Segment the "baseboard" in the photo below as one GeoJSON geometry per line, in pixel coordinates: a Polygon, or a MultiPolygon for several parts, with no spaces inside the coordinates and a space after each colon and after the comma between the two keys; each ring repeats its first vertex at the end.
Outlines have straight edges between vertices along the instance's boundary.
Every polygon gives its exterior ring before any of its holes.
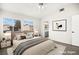
{"type": "Polygon", "coordinates": [[[77,47],[79,47],[79,46],[77,46],[70,44],[57,41],[53,40],[54,42],[59,44],[66,45],[77,47]]]}

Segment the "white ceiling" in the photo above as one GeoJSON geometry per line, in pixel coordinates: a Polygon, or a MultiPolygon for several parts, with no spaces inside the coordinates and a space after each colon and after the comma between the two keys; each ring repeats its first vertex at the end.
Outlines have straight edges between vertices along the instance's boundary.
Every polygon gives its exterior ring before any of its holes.
{"type": "Polygon", "coordinates": [[[52,12],[56,12],[54,11],[61,9],[59,8],[63,8],[63,6],[66,6],[70,4],[66,4],[54,3],[45,3],[44,5],[45,7],[40,9],[38,3],[2,3],[0,7],[1,8],[4,10],[6,10],[12,12],[18,13],[26,15],[37,18],[39,18],[49,15],[54,13],[52,12]]]}

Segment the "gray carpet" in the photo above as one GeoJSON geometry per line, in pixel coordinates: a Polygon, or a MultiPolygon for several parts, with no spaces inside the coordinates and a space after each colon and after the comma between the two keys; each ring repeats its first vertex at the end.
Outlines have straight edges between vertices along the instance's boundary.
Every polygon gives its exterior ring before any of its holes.
{"type": "Polygon", "coordinates": [[[55,41],[54,40],[55,43],[61,45],[66,46],[66,47],[64,51],[63,55],[79,55],[79,47],[77,46],[72,45],[59,42],[55,41]]]}
{"type": "Polygon", "coordinates": [[[0,55],[7,55],[7,48],[3,48],[5,49],[0,49],[0,55]]]}
{"type": "Polygon", "coordinates": [[[69,46],[71,45],[67,46],[63,54],[64,55],[79,55],[79,47],[73,46],[69,46]]]}
{"type": "Polygon", "coordinates": [[[63,55],[64,51],[66,47],[67,46],[59,45],[61,44],[56,44],[56,48],[48,53],[48,55],[63,55]]]}

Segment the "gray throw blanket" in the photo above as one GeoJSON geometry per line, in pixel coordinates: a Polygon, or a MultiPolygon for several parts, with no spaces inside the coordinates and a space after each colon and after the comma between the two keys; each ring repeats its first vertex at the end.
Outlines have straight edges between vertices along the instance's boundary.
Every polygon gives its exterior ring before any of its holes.
{"type": "Polygon", "coordinates": [[[14,55],[20,55],[27,49],[33,46],[43,42],[49,39],[43,38],[35,38],[37,39],[33,39],[22,43],[17,46],[17,47],[13,52],[14,55]]]}

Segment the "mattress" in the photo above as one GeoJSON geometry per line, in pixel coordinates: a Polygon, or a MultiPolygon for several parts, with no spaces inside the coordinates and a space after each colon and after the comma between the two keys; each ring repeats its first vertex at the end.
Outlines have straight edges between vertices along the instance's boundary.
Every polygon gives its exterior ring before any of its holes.
{"type": "Polygon", "coordinates": [[[32,40],[40,38],[41,37],[36,37],[29,39],[17,40],[13,40],[13,46],[7,49],[7,53],[10,55],[13,55],[13,52],[19,45],[20,44],[26,41],[32,40]]]}
{"type": "Polygon", "coordinates": [[[24,51],[25,50],[33,46],[43,42],[49,39],[43,38],[36,38],[38,39],[34,39],[26,41],[18,45],[16,49],[15,49],[13,53],[15,54],[13,55],[19,55],[23,53],[24,51]]]}
{"type": "Polygon", "coordinates": [[[7,50],[9,55],[13,55],[14,54],[14,55],[45,55],[45,54],[48,54],[50,51],[55,49],[56,46],[52,40],[43,38],[41,39],[40,37],[37,37],[32,39],[24,39],[24,40],[14,40],[14,44],[13,47],[10,48],[10,49],[7,50]],[[25,42],[25,44],[24,45],[20,45],[25,42]],[[32,41],[29,43],[27,44],[27,42],[32,41]],[[40,39],[39,38],[40,38],[40,39]],[[35,42],[35,43],[34,42],[35,42]],[[34,43],[34,44],[33,44],[34,43]],[[23,47],[23,48],[22,48],[23,47]]]}
{"type": "Polygon", "coordinates": [[[54,50],[56,46],[55,45],[52,40],[49,40],[45,41],[39,44],[28,49],[23,52],[22,55],[47,55],[49,52],[54,50]]]}

